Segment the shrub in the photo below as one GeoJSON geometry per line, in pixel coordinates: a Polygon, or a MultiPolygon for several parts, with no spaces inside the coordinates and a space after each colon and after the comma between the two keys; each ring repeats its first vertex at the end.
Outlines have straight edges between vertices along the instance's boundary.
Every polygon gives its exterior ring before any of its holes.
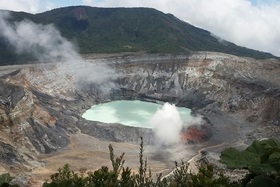
{"type": "Polygon", "coordinates": [[[221,162],[227,165],[228,168],[233,169],[248,169],[250,172],[244,179],[242,183],[244,186],[247,185],[252,187],[255,186],[273,186],[277,185],[280,186],[280,143],[273,139],[267,139],[269,140],[255,141],[248,147],[244,150],[238,150],[234,148],[229,148],[222,151],[221,156],[221,162]]]}
{"type": "Polygon", "coordinates": [[[13,177],[8,173],[3,173],[5,174],[1,174],[0,177],[0,187],[18,187],[18,185],[11,185],[10,182],[15,178],[13,177]]]}

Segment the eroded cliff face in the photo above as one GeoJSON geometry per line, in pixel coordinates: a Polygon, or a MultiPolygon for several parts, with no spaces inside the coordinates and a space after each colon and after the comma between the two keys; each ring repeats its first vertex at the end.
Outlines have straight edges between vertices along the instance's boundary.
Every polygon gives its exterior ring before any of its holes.
{"type": "Polygon", "coordinates": [[[121,63],[116,66],[123,72],[124,77],[117,82],[126,89],[135,91],[145,96],[165,100],[173,100],[176,104],[195,109],[207,108],[208,109],[218,109],[224,112],[235,114],[246,117],[248,121],[261,123],[265,122],[275,124],[279,123],[279,91],[280,81],[279,74],[280,62],[273,60],[259,61],[215,53],[199,53],[189,57],[179,56],[175,57],[171,57],[167,60],[160,60],[160,58],[151,61],[147,60],[146,62],[140,60],[133,65],[130,63],[121,63]]]}
{"type": "Polygon", "coordinates": [[[271,137],[277,137],[279,120],[279,77],[280,65],[279,61],[271,59],[263,61],[216,53],[202,52],[187,56],[173,56],[169,57],[165,56],[158,56],[150,60],[140,59],[133,63],[120,63],[116,66],[126,75],[123,78],[118,80],[118,84],[129,90],[136,91],[142,98],[151,99],[157,99],[172,102],[178,105],[191,108],[207,117],[217,130],[215,134],[223,136],[226,134],[228,139],[234,139],[233,136],[246,140],[249,139],[271,137]]]}
{"type": "Polygon", "coordinates": [[[137,142],[140,136],[144,136],[144,140],[148,143],[153,143],[153,136],[151,130],[127,127],[115,124],[102,124],[98,122],[90,122],[81,118],[82,113],[92,105],[97,103],[120,99],[140,99],[154,102],[159,101],[169,102],[193,109],[194,114],[200,113],[204,116],[207,123],[211,124],[212,136],[208,141],[210,145],[228,142],[244,141],[250,141],[256,138],[277,137],[278,133],[280,116],[280,76],[280,62],[274,59],[261,61],[217,53],[202,52],[184,56],[160,55],[147,55],[119,56],[96,59],[88,56],[87,63],[104,63],[114,69],[117,76],[112,76],[110,84],[104,84],[88,81],[77,80],[75,76],[59,73],[57,64],[36,65],[17,67],[13,73],[2,76],[1,80],[0,97],[1,131],[0,142],[1,162],[5,170],[28,169],[38,167],[43,163],[38,162],[38,155],[51,153],[67,146],[71,141],[71,136],[78,131],[95,137],[102,140],[133,142],[137,142]]]}

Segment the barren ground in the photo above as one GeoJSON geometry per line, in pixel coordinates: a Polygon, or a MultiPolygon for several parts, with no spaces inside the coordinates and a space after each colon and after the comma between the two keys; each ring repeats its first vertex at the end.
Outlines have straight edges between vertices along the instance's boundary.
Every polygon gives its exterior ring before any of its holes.
{"type": "MultiPolygon", "coordinates": [[[[135,144],[110,142],[106,141],[101,141],[93,137],[79,133],[73,136],[71,145],[70,145],[65,149],[53,154],[41,158],[41,161],[45,162],[45,167],[36,169],[32,172],[35,178],[42,181],[50,179],[50,175],[55,173],[58,168],[68,163],[73,171],[78,171],[81,169],[87,169],[87,171],[93,171],[103,166],[111,166],[108,147],[111,143],[114,149],[115,156],[120,156],[124,151],[125,167],[129,166],[134,172],[138,172],[139,162],[139,145],[135,144]]],[[[175,168],[174,161],[180,162],[182,160],[187,161],[195,155],[197,154],[197,150],[202,147],[202,145],[198,146],[188,145],[177,145],[176,148],[168,147],[163,148],[150,145],[144,145],[144,158],[147,158],[148,164],[148,168],[150,168],[154,176],[159,173],[165,175],[171,172],[175,168]]]]}

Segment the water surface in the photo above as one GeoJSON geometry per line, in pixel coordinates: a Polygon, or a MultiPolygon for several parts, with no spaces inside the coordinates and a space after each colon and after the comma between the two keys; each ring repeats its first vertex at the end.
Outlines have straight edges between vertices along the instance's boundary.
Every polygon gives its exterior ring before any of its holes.
{"type": "MultiPolygon", "coordinates": [[[[94,121],[98,121],[106,123],[118,123],[129,126],[151,128],[149,121],[156,112],[157,110],[161,109],[164,105],[149,102],[145,102],[136,100],[130,101],[124,100],[119,101],[114,101],[106,103],[99,104],[93,106],[82,115],[82,117],[88,120],[94,121]]],[[[178,112],[179,111],[182,121],[186,122],[190,117],[191,110],[187,108],[181,107],[177,107],[178,112]]]]}

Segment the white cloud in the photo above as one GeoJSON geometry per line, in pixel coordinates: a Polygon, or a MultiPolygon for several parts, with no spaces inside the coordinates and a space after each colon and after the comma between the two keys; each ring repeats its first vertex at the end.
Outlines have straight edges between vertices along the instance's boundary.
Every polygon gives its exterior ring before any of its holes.
{"type": "Polygon", "coordinates": [[[280,56],[280,1],[272,1],[268,4],[264,4],[263,2],[259,1],[256,6],[247,0],[175,0],[129,0],[131,1],[123,0],[106,0],[102,1],[96,0],[83,0],[86,5],[105,7],[152,7],[167,13],[171,13],[183,20],[192,24],[210,31],[214,34],[224,39],[246,47],[269,52],[274,54],[280,56]]]}
{"type": "Polygon", "coordinates": [[[91,5],[95,2],[92,0],[83,0],[83,3],[87,5],[91,5]]]}
{"type": "Polygon", "coordinates": [[[10,10],[17,11],[22,11],[32,13],[36,13],[52,9],[56,7],[54,2],[49,1],[37,0],[1,0],[0,7],[0,9],[10,10]]]}
{"type": "Polygon", "coordinates": [[[38,0],[1,0],[0,8],[3,9],[5,9],[17,11],[36,12],[39,10],[37,10],[38,6],[38,0]]]}

